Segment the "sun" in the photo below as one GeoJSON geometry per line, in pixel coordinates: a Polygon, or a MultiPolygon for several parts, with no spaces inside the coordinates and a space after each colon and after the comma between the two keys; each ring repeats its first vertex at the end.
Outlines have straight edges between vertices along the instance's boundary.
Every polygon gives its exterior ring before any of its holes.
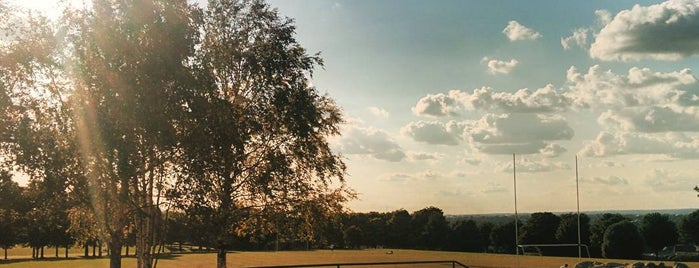
{"type": "Polygon", "coordinates": [[[5,0],[4,2],[12,6],[39,12],[50,18],[55,18],[59,17],[64,7],[66,6],[78,8],[91,3],[91,0],[5,0]]]}

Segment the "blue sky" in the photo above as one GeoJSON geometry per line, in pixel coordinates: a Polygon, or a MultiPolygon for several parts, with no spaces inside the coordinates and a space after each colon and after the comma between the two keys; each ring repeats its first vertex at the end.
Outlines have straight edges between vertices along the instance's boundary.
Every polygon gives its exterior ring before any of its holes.
{"type": "MultiPolygon", "coordinates": [[[[346,120],[341,136],[331,139],[335,149],[342,153],[348,166],[348,183],[360,196],[348,205],[354,211],[390,211],[403,208],[412,211],[435,205],[450,214],[513,212],[512,153],[517,153],[519,211],[575,211],[575,155],[579,157],[581,210],[695,208],[699,201],[692,189],[699,181],[699,82],[693,72],[699,69],[699,1],[562,1],[548,0],[516,1],[346,1],[314,0],[292,1],[273,0],[270,4],[296,21],[298,41],[312,53],[321,52],[326,66],[316,71],[312,81],[319,91],[328,94],[342,107],[346,120]]],[[[26,7],[43,8],[51,0],[23,2],[26,7]]]]}
{"type": "Polygon", "coordinates": [[[299,41],[311,52],[321,51],[326,67],[316,73],[313,82],[321,92],[326,92],[341,105],[348,120],[341,138],[335,140],[336,148],[342,152],[348,164],[349,184],[360,193],[360,198],[349,205],[356,211],[388,211],[403,208],[413,211],[433,204],[452,214],[469,213],[509,212],[513,210],[512,152],[518,152],[518,190],[520,211],[571,211],[575,209],[574,155],[579,155],[581,179],[581,210],[694,207],[699,201],[691,190],[697,182],[697,125],[699,114],[695,104],[678,106],[672,95],[695,96],[699,87],[691,70],[698,69],[695,47],[699,47],[699,28],[692,28],[699,20],[697,2],[619,1],[271,1],[283,14],[295,19],[299,41]],[[689,42],[690,48],[667,49],[643,46],[656,40],[648,36],[664,29],[678,34],[665,36],[668,47],[689,42]],[[615,47],[610,37],[644,38],[615,47]],[[512,35],[523,34],[511,40],[503,30],[515,20],[512,35]],[[665,22],[674,14],[681,18],[674,24],[665,22]],[[624,22],[629,30],[625,33],[619,28],[624,22]],[[523,100],[529,101],[528,105],[512,105],[523,100]],[[485,94],[475,94],[474,89],[484,89],[485,94]],[[596,43],[595,56],[590,49],[596,43]]]}

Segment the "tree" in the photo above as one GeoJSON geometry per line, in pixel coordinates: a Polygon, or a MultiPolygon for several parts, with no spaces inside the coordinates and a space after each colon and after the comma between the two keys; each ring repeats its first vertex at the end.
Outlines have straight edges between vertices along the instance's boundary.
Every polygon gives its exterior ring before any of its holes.
{"type": "Polygon", "coordinates": [[[680,237],[683,242],[690,243],[699,243],[699,209],[693,212],[682,217],[679,223],[679,227],[680,237]]]}
{"type": "Polygon", "coordinates": [[[484,252],[486,253],[491,252],[489,248],[492,243],[491,244],[490,236],[492,232],[495,227],[495,224],[491,222],[483,222],[478,224],[478,227],[481,239],[480,250],[481,248],[480,252],[484,252]]]}
{"type": "Polygon", "coordinates": [[[606,231],[608,227],[614,224],[628,219],[621,214],[605,213],[591,225],[590,230],[590,248],[592,256],[602,256],[602,245],[604,241],[604,236],[606,231]]]}
{"type": "Polygon", "coordinates": [[[9,171],[2,170],[0,173],[0,246],[4,251],[4,259],[7,259],[7,250],[13,247],[17,244],[21,242],[21,218],[20,213],[24,214],[26,211],[26,205],[22,193],[23,189],[18,184],[12,180],[12,176],[9,171]]]}
{"type": "MultiPolygon", "coordinates": [[[[573,213],[567,213],[560,216],[561,220],[555,235],[557,242],[564,244],[578,244],[578,215],[573,213]]],[[[580,243],[584,245],[590,245],[590,218],[584,213],[580,215],[580,243]]],[[[574,250],[568,250],[562,249],[561,253],[570,256],[578,256],[578,248],[574,250]]]]}
{"type": "MultiPolygon", "coordinates": [[[[516,236],[515,235],[515,221],[511,221],[506,223],[495,226],[492,230],[490,236],[490,240],[492,244],[493,250],[497,253],[505,253],[512,254],[516,252],[517,246],[515,240],[516,236]]],[[[518,224],[521,230],[521,223],[518,224]]]]}
{"type": "Polygon", "coordinates": [[[364,241],[364,231],[359,227],[355,225],[352,225],[343,231],[343,236],[346,244],[352,248],[356,248],[357,249],[361,247],[363,245],[364,241]]]}
{"type": "Polygon", "coordinates": [[[476,223],[472,220],[465,221],[458,221],[452,225],[452,231],[449,237],[449,248],[456,251],[475,252],[482,252],[483,237],[481,235],[479,228],[476,223]]]}
{"type": "Polygon", "coordinates": [[[392,247],[401,248],[407,248],[410,246],[414,245],[414,237],[411,231],[411,222],[412,218],[408,211],[401,209],[400,210],[394,211],[390,213],[390,217],[387,223],[387,242],[388,246],[392,247]]]}
{"type": "Polygon", "coordinates": [[[450,229],[442,210],[435,207],[429,207],[414,212],[412,215],[412,220],[411,224],[416,240],[416,247],[423,249],[440,249],[444,246],[449,233],[450,229]]]}
{"type": "MultiPolygon", "coordinates": [[[[522,227],[522,231],[520,233],[520,243],[525,244],[553,244],[557,242],[556,237],[556,231],[558,228],[561,219],[553,213],[547,212],[532,213],[522,227]]],[[[548,248],[542,249],[542,254],[549,254],[556,251],[548,248]]]]}
{"type": "Polygon", "coordinates": [[[604,237],[604,241],[602,245],[602,253],[604,258],[627,259],[638,259],[642,256],[644,244],[643,238],[634,224],[626,220],[610,225],[605,232],[604,237]]]}
{"type": "Polygon", "coordinates": [[[656,212],[647,214],[643,218],[640,227],[640,231],[647,246],[655,252],[657,259],[658,253],[664,246],[673,245],[677,242],[679,235],[677,229],[677,225],[672,221],[668,215],[664,215],[656,212]]]}
{"type": "Polygon", "coordinates": [[[338,155],[331,151],[327,141],[328,136],[339,134],[340,110],[329,97],[318,95],[317,90],[308,82],[314,68],[323,63],[318,56],[309,56],[294,38],[295,27],[292,20],[280,16],[275,9],[260,1],[243,1],[222,0],[208,2],[208,8],[203,14],[202,38],[192,62],[198,86],[190,88],[186,102],[187,114],[181,125],[179,142],[182,146],[182,165],[185,176],[179,177],[178,186],[170,195],[183,207],[204,207],[211,208],[214,228],[208,230],[214,238],[217,251],[217,267],[225,267],[226,255],[231,246],[230,234],[250,232],[249,228],[262,228],[269,232],[275,231],[273,216],[282,213],[308,215],[302,206],[309,200],[323,200],[323,207],[339,207],[352,196],[344,187],[345,166],[338,155]]]}

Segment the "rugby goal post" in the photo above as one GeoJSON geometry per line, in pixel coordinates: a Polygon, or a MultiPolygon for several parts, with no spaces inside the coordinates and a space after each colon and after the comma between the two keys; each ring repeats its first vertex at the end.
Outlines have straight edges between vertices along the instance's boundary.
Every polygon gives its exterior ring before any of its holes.
{"type": "Polygon", "coordinates": [[[519,244],[518,246],[517,244],[518,250],[521,249],[523,255],[541,255],[538,249],[538,248],[545,247],[580,247],[585,248],[585,252],[587,253],[587,257],[590,258],[591,256],[590,254],[588,245],[584,244],[519,244]],[[537,248],[536,253],[530,252],[532,251],[527,252],[527,248],[537,248]]]}

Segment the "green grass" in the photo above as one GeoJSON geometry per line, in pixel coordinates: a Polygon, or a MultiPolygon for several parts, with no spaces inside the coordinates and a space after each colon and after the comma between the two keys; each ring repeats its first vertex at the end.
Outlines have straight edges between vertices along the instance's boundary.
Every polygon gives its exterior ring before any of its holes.
{"type": "MultiPolygon", "coordinates": [[[[389,249],[377,250],[335,250],[264,252],[232,252],[227,255],[228,261],[228,267],[239,267],[269,265],[287,265],[349,262],[378,262],[403,261],[454,260],[473,267],[516,267],[517,259],[514,255],[484,254],[472,253],[406,250],[392,250],[393,254],[386,254],[389,249]]],[[[34,261],[26,259],[14,260],[0,266],[4,268],[21,268],[45,267],[68,268],[109,267],[107,257],[99,259],[90,259],[74,258],[66,260],[53,258],[48,260],[34,261]]],[[[215,267],[216,258],[214,253],[205,253],[199,254],[192,253],[188,254],[174,254],[165,259],[159,260],[158,268],[182,268],[189,267],[196,268],[215,267]]],[[[571,268],[578,262],[577,258],[542,257],[532,256],[519,256],[519,267],[526,268],[542,268],[551,267],[556,268],[567,262],[571,268]]],[[[136,266],[136,258],[130,257],[122,259],[122,267],[131,268],[136,266]]],[[[599,260],[603,262],[631,263],[634,261],[624,260],[599,260]]],[[[699,263],[685,263],[692,267],[699,268],[699,263]]],[[[386,266],[390,267],[410,267],[408,266],[386,266]]],[[[669,265],[674,264],[667,261],[669,265]]]]}

